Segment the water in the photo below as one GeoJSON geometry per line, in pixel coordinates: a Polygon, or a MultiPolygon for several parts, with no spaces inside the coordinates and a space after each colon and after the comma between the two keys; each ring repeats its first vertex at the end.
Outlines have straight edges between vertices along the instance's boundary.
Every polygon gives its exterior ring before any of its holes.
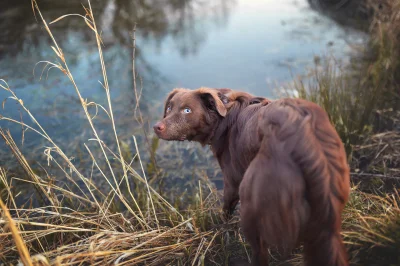
{"type": "MultiPolygon", "coordinates": [[[[96,0],[91,2],[97,24],[102,32],[104,55],[114,108],[117,127],[122,140],[132,147],[131,134],[143,134],[133,119],[135,100],[132,83],[132,31],[137,21],[136,44],[136,66],[139,74],[138,85],[143,88],[143,111],[146,119],[153,121],[160,117],[163,101],[167,93],[174,87],[196,88],[201,86],[226,87],[247,91],[260,96],[274,97],[274,90],[292,79],[293,75],[304,73],[306,67],[311,65],[315,56],[334,54],[337,58],[346,60],[349,47],[348,41],[359,38],[359,33],[342,28],[329,19],[310,9],[307,0],[296,0],[264,1],[258,0],[175,0],[155,1],[96,0]]],[[[51,40],[40,22],[36,22],[30,4],[23,0],[6,2],[0,12],[0,78],[5,79],[55,141],[73,157],[75,149],[93,136],[86,121],[74,88],[66,76],[56,69],[42,72],[44,64],[35,64],[44,60],[55,62],[57,58],[51,48],[51,40]]],[[[80,17],[71,17],[50,26],[56,39],[66,55],[67,62],[84,99],[106,105],[104,90],[99,81],[103,82],[97,48],[93,34],[80,17]]],[[[191,172],[194,164],[203,165],[210,175],[217,175],[217,166],[213,162],[210,173],[210,153],[203,149],[204,153],[190,152],[197,145],[175,144],[163,146],[158,153],[159,163],[179,171],[189,167],[191,172]],[[180,156],[184,162],[168,162],[171,151],[187,154],[180,156]]],[[[0,121],[0,127],[10,129],[15,139],[31,160],[42,158],[46,142],[36,134],[29,131],[23,132],[22,128],[6,121],[0,121]]],[[[44,0],[38,2],[44,16],[48,22],[68,13],[84,14],[80,1],[56,1],[44,0]]],[[[29,117],[11,100],[7,100],[0,114],[32,124],[29,117]]],[[[101,110],[96,123],[99,128],[99,134],[107,140],[112,138],[111,126],[101,110]]],[[[10,167],[15,160],[5,145],[0,144],[0,166],[10,167]]],[[[10,93],[0,89],[0,100],[10,97],[10,93]]],[[[139,145],[143,145],[143,138],[139,137],[139,145]]]]}

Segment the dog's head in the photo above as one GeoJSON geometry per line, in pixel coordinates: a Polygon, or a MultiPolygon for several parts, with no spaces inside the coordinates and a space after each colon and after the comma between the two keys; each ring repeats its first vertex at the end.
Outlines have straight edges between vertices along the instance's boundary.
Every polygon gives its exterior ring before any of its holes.
{"type": "Polygon", "coordinates": [[[221,89],[200,88],[195,90],[181,89],[174,89],[168,96],[165,102],[163,119],[154,125],[154,130],[158,137],[165,140],[174,140],[181,141],[188,140],[198,141],[204,145],[210,140],[219,121],[226,116],[227,112],[226,104],[228,103],[228,98],[224,95],[225,91],[221,89]]]}

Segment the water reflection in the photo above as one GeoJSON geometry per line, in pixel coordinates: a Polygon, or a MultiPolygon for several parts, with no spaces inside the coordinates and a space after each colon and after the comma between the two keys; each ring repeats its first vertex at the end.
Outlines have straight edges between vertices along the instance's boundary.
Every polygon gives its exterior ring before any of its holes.
{"type": "MultiPolygon", "coordinates": [[[[132,76],[131,72],[132,44],[132,31],[137,23],[137,33],[136,64],[142,83],[147,87],[144,91],[144,100],[152,101],[160,89],[160,85],[167,82],[167,78],[159,71],[159,67],[155,64],[149,63],[141,46],[160,51],[167,42],[168,49],[177,50],[181,56],[195,54],[199,47],[205,40],[208,28],[224,26],[227,21],[230,10],[236,1],[230,0],[208,1],[179,1],[175,0],[157,1],[140,1],[96,0],[91,2],[97,22],[100,27],[104,44],[105,58],[109,65],[108,70],[111,82],[113,83],[111,87],[115,97],[123,95],[129,99],[125,103],[132,104],[132,76]]],[[[68,91],[63,88],[70,87],[68,81],[59,74],[44,72],[44,77],[49,79],[38,82],[41,69],[36,69],[37,76],[32,77],[32,70],[36,63],[42,60],[54,60],[54,56],[50,47],[50,40],[40,23],[36,23],[31,7],[24,1],[18,1],[7,2],[0,16],[1,33],[0,44],[0,55],[2,62],[0,69],[0,77],[9,81],[11,86],[19,91],[32,104],[31,108],[43,111],[43,99],[36,98],[32,99],[31,94],[52,94],[66,103],[57,103],[57,107],[64,113],[64,108],[74,95],[73,89],[68,91]]],[[[96,79],[100,79],[100,70],[98,62],[94,36],[81,19],[69,18],[51,25],[53,33],[66,55],[69,65],[76,80],[85,95],[100,101],[102,97],[98,97],[100,87],[96,79]]],[[[39,4],[45,18],[50,21],[68,13],[84,13],[79,0],[67,1],[58,1],[40,0],[39,4]]],[[[0,92],[1,97],[5,96],[4,92],[0,92]]],[[[55,100],[52,96],[46,100],[55,100]]]]}
{"type": "Polygon", "coordinates": [[[145,44],[150,41],[155,43],[158,49],[161,49],[162,43],[168,38],[174,40],[172,44],[179,52],[183,56],[190,54],[195,54],[201,44],[205,41],[209,26],[217,27],[224,26],[228,19],[229,14],[236,1],[229,0],[207,1],[192,0],[192,1],[181,0],[159,1],[132,1],[116,0],[114,1],[109,1],[107,7],[109,11],[105,16],[111,17],[113,37],[116,37],[121,43],[130,44],[131,40],[128,29],[133,29],[136,22],[142,40],[145,44]]]}
{"type": "MultiPolygon", "coordinates": [[[[103,32],[103,41],[107,44],[119,43],[124,45],[131,46],[131,34],[135,23],[141,39],[142,43],[153,42],[159,47],[166,38],[173,38],[175,46],[182,55],[193,54],[206,38],[208,27],[221,27],[227,23],[231,9],[235,6],[235,0],[202,1],[198,0],[167,0],[157,1],[141,0],[135,1],[113,0],[92,0],[91,4],[98,23],[103,32]]],[[[44,38],[43,33],[38,30],[40,26],[35,22],[31,6],[25,0],[16,0],[3,3],[0,20],[1,33],[0,44],[0,56],[9,55],[14,55],[23,49],[24,44],[39,45],[39,39],[44,38]]],[[[82,14],[83,10],[79,0],[62,1],[40,0],[39,4],[44,17],[51,20],[66,14],[82,14]]],[[[93,35],[85,29],[85,24],[73,19],[67,19],[52,26],[53,31],[59,31],[63,33],[56,39],[63,42],[66,36],[65,31],[82,31],[85,37],[82,41],[87,41],[93,35]]]]}

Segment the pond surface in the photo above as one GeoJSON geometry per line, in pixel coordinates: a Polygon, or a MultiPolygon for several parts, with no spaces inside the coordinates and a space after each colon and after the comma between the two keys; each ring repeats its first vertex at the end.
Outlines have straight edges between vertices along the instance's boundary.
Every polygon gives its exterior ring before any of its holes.
{"type": "MultiPolygon", "coordinates": [[[[358,33],[344,29],[310,8],[306,0],[282,0],[278,1],[254,0],[140,0],[134,1],[114,0],[91,1],[98,28],[102,31],[104,55],[114,108],[117,128],[122,140],[132,147],[131,135],[143,133],[134,121],[135,98],[132,83],[132,31],[137,21],[136,42],[136,65],[139,75],[138,86],[143,89],[142,105],[145,118],[149,125],[162,114],[161,109],[166,94],[174,87],[196,88],[201,86],[224,87],[247,91],[260,96],[274,97],[274,90],[292,79],[292,75],[303,74],[307,66],[312,65],[315,56],[332,54],[341,59],[346,59],[350,48],[349,42],[361,38],[358,33]]],[[[56,69],[47,70],[41,75],[44,64],[35,65],[40,61],[48,60],[53,62],[57,59],[51,47],[52,43],[41,22],[36,22],[31,6],[27,1],[14,0],[5,2],[0,13],[0,75],[22,100],[53,139],[74,157],[75,145],[81,145],[93,136],[84,115],[74,88],[66,76],[56,69]]],[[[70,17],[49,26],[66,56],[66,60],[83,97],[100,104],[105,104],[105,93],[99,81],[103,81],[96,42],[91,31],[79,17],[70,17]]],[[[162,146],[158,154],[161,163],[178,170],[203,164],[210,175],[214,175],[217,165],[208,163],[210,153],[205,149],[203,156],[189,150],[198,148],[197,144],[171,144],[162,146]],[[181,155],[186,162],[170,165],[168,155],[172,150],[185,153],[181,155]]],[[[43,151],[46,144],[41,137],[14,124],[0,120],[0,127],[10,129],[15,139],[30,160],[43,159],[43,151]]],[[[49,22],[64,14],[73,13],[84,14],[80,0],[59,1],[42,0],[38,2],[45,19],[49,22]]],[[[7,100],[0,111],[1,115],[31,124],[29,117],[23,113],[15,102],[7,100]]],[[[4,144],[0,143],[0,166],[10,167],[15,160],[4,144]]],[[[96,122],[101,136],[111,138],[111,128],[103,113],[96,122]]],[[[0,100],[10,97],[9,92],[0,89],[0,100]]],[[[145,139],[138,136],[140,147],[145,139]]]]}

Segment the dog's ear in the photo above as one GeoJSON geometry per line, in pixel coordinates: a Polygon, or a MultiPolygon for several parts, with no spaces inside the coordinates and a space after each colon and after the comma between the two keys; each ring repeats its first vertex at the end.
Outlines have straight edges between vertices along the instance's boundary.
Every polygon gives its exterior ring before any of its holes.
{"type": "Polygon", "coordinates": [[[217,90],[218,96],[224,104],[226,104],[230,102],[229,95],[234,91],[228,88],[218,88],[220,89],[215,89],[217,90]]]}
{"type": "Polygon", "coordinates": [[[231,93],[232,91],[232,89],[226,88],[220,88],[216,89],[217,91],[225,95],[231,93]]]}
{"type": "Polygon", "coordinates": [[[182,92],[187,90],[186,89],[176,88],[177,89],[173,89],[168,95],[164,105],[164,116],[165,118],[167,108],[169,104],[169,103],[173,96],[175,96],[178,92],[182,92]]]}
{"type": "Polygon", "coordinates": [[[205,88],[201,88],[200,90],[199,88],[199,94],[201,99],[207,108],[213,110],[217,111],[220,116],[225,117],[227,112],[227,108],[226,108],[225,104],[228,103],[228,98],[222,93],[216,90],[212,89],[205,88]]]}

